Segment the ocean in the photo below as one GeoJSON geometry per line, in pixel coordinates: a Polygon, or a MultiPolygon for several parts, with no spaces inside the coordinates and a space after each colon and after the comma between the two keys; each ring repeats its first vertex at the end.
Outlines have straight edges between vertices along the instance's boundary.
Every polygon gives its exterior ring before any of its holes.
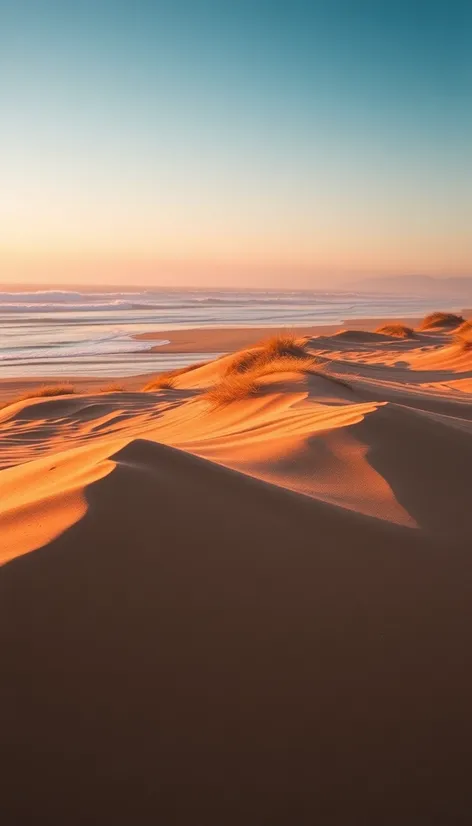
{"type": "MultiPolygon", "coordinates": [[[[51,290],[0,292],[0,377],[30,377],[123,376],[170,369],[209,358],[209,354],[162,354],[149,352],[159,341],[137,341],[133,338],[137,333],[167,331],[196,327],[307,326],[318,324],[347,324],[350,319],[362,317],[413,317],[437,309],[438,299],[426,297],[320,291],[140,289],[98,291],[51,290]]],[[[460,309],[452,303],[440,309],[460,309]]]]}

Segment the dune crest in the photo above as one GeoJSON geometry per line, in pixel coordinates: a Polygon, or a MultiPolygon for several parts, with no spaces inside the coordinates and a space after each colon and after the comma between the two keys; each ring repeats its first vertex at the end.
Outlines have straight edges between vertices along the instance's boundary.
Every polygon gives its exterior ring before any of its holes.
{"type": "MultiPolygon", "coordinates": [[[[139,439],[166,444],[345,510],[418,529],[422,527],[405,491],[412,485],[424,486],[425,468],[414,464],[415,448],[399,473],[392,466],[393,455],[381,468],[376,457],[388,456],[390,439],[405,441],[402,429],[406,408],[418,410],[412,421],[423,441],[418,412],[442,422],[436,438],[445,433],[457,457],[468,455],[471,412],[468,393],[472,369],[472,352],[448,335],[435,332],[433,342],[426,333],[402,338],[353,330],[308,340],[288,335],[267,340],[250,349],[149,381],[144,392],[111,392],[97,395],[27,398],[0,410],[1,462],[5,470],[0,475],[1,506],[0,521],[5,559],[42,546],[86,514],[87,486],[113,471],[113,456],[118,440],[124,445],[139,439]],[[379,421],[388,423],[380,441],[376,436],[379,421]]],[[[452,492],[459,480],[448,479],[452,492]]]]}

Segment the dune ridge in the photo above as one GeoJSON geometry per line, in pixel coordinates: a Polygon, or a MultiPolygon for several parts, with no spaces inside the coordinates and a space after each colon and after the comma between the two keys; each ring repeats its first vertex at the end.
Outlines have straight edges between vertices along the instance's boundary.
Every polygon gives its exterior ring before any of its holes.
{"type": "Polygon", "coordinates": [[[143,389],[20,399],[0,409],[0,538],[4,565],[0,572],[0,635],[2,639],[2,731],[7,750],[2,808],[6,822],[63,824],[195,823],[348,824],[374,826],[466,824],[472,801],[467,758],[470,749],[472,670],[469,470],[472,459],[472,352],[457,338],[469,330],[452,325],[405,334],[353,331],[268,342],[142,384],[143,389]],[[235,378],[253,383],[250,391],[214,405],[211,394],[235,378]]]}

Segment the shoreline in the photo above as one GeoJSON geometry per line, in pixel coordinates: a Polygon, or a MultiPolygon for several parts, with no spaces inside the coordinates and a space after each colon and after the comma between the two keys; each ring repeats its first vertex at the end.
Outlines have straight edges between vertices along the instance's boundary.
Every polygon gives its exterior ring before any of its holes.
{"type": "MultiPolygon", "coordinates": [[[[284,331],[290,331],[301,337],[306,336],[332,335],[344,329],[372,331],[385,323],[395,321],[415,326],[421,321],[422,316],[412,318],[398,317],[364,318],[349,319],[344,323],[325,325],[298,326],[286,325],[267,327],[200,327],[171,330],[161,330],[154,333],[142,333],[131,336],[134,340],[151,342],[165,339],[170,340],[168,344],[152,346],[147,352],[151,354],[192,354],[201,353],[204,361],[208,355],[210,361],[216,354],[232,352],[253,346],[260,340],[284,331]]],[[[53,384],[70,383],[74,385],[77,394],[100,392],[108,385],[123,385],[128,392],[139,391],[149,378],[167,370],[163,370],[148,369],[132,376],[83,376],[74,376],[73,372],[66,376],[42,374],[32,377],[17,376],[0,378],[0,406],[22,394],[32,392],[35,387],[53,384]]]]}
{"type": "Polygon", "coordinates": [[[168,344],[154,346],[148,351],[155,353],[194,353],[199,352],[214,353],[229,352],[255,345],[259,341],[282,332],[289,331],[301,337],[306,336],[331,335],[343,329],[365,330],[370,332],[386,323],[397,322],[415,326],[421,321],[422,316],[410,318],[391,316],[389,317],[348,319],[341,323],[323,325],[319,324],[306,326],[288,325],[276,325],[268,327],[261,326],[255,327],[197,327],[185,329],[169,330],[161,330],[156,332],[136,334],[132,337],[138,341],[148,341],[169,340],[168,344]]]}

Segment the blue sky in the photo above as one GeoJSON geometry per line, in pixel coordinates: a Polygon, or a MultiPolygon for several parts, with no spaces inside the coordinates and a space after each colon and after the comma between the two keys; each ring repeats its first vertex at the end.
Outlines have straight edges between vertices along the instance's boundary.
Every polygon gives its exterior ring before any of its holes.
{"type": "Polygon", "coordinates": [[[406,2],[235,0],[111,1],[0,0],[0,101],[2,120],[0,215],[0,279],[5,280],[97,280],[187,284],[315,285],[360,275],[420,272],[435,274],[472,274],[472,252],[469,234],[472,205],[472,3],[406,2]]]}

